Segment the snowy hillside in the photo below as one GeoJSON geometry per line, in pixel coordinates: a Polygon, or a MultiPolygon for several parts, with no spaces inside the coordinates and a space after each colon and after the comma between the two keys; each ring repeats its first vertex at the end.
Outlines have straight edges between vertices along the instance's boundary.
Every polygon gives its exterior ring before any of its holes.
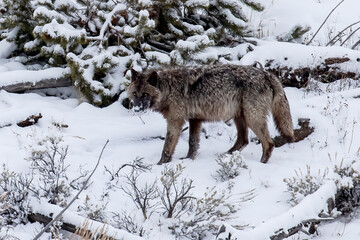
{"type": "MultiPolygon", "coordinates": [[[[0,219],[1,224],[14,218],[14,225],[0,228],[0,239],[32,240],[44,226],[38,222],[21,223],[23,217],[30,213],[52,217],[62,210],[77,193],[100,158],[100,163],[86,188],[65,213],[60,221],[82,227],[86,218],[95,219],[94,224],[84,227],[98,233],[105,222],[108,229],[104,232],[115,239],[131,240],[136,239],[240,239],[248,240],[277,239],[314,239],[319,240],[342,239],[354,240],[360,238],[360,217],[357,210],[351,207],[360,204],[360,85],[358,79],[343,79],[330,83],[321,83],[311,79],[305,88],[284,88],[290,105],[294,128],[299,130],[298,119],[309,119],[314,132],[302,141],[285,145],[274,149],[271,159],[267,164],[260,163],[262,151],[254,133],[249,134],[250,143],[242,152],[231,155],[223,155],[233,144],[236,138],[236,128],[232,122],[207,123],[203,125],[199,154],[195,160],[183,159],[188,151],[189,130],[185,129],[180,137],[172,162],[158,166],[166,132],[166,122],[160,114],[152,112],[139,114],[125,108],[120,102],[127,94],[122,92],[120,100],[104,108],[99,108],[85,102],[79,101],[77,93],[73,88],[64,88],[29,91],[20,95],[0,90],[0,162],[3,168],[0,175],[0,206],[4,212],[9,209],[15,209],[0,219]],[[329,199],[335,199],[340,189],[355,198],[345,200],[346,206],[328,211],[329,199]],[[33,126],[21,127],[17,124],[32,116],[42,116],[33,126]],[[282,237],[298,227],[304,229],[287,238],[282,237]],[[168,218],[171,206],[175,206],[172,218],[168,218]],[[306,231],[312,232],[311,227],[317,231],[308,236],[306,231]],[[178,199],[182,192],[185,197],[178,199]]],[[[198,55],[245,55],[238,61],[230,61],[235,64],[253,64],[256,60],[264,65],[270,59],[294,68],[310,67],[328,58],[350,58],[347,62],[340,64],[339,69],[360,73],[360,51],[350,49],[359,40],[360,32],[356,32],[343,46],[325,47],[326,43],[345,27],[359,20],[358,0],[345,0],[334,12],[310,45],[280,42],[275,39],[287,33],[297,24],[312,26],[301,41],[306,44],[330,12],[340,2],[333,0],[258,0],[266,7],[264,12],[250,12],[250,26],[258,31],[260,37],[253,51],[247,52],[248,44],[231,47],[212,47],[198,55]]],[[[22,63],[7,59],[13,50],[13,44],[4,41],[0,42],[0,87],[12,82],[26,81],[35,83],[44,78],[60,78],[68,69],[51,68],[47,70],[28,69],[22,63]]],[[[56,238],[47,231],[40,239],[69,239],[70,232],[61,230],[56,238]]],[[[269,116],[269,129],[272,137],[278,136],[273,121],[269,116]]],[[[343,40],[360,26],[356,25],[345,33],[343,40]]],[[[229,62],[224,58],[219,62],[229,62]]]]}

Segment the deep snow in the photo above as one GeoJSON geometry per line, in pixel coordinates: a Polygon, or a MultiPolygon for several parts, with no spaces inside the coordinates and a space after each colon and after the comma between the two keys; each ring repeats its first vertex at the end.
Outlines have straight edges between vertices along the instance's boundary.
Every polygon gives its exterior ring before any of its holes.
{"type": "MultiPolygon", "coordinates": [[[[223,223],[228,226],[242,226],[242,231],[233,230],[238,239],[266,239],[272,231],[288,227],[300,220],[313,217],[324,207],[320,200],[333,195],[334,188],[330,173],[326,183],[316,195],[305,199],[295,208],[289,203],[290,197],[283,179],[295,176],[295,171],[305,171],[309,165],[313,174],[329,169],[343,161],[359,160],[360,142],[360,89],[357,82],[347,79],[330,84],[310,83],[307,89],[286,88],[294,124],[297,129],[297,118],[310,118],[311,125],[315,128],[314,133],[301,142],[289,144],[275,149],[268,164],[261,164],[259,160],[261,156],[261,146],[252,141],[240,154],[249,168],[240,170],[240,175],[233,180],[234,184],[229,201],[236,205],[237,212],[231,215],[231,219],[223,223]],[[246,193],[250,194],[249,200],[241,201],[246,193]]],[[[151,183],[161,175],[164,165],[157,165],[164,141],[160,138],[166,135],[166,123],[160,114],[151,112],[139,116],[126,109],[118,102],[108,107],[100,109],[84,102],[80,102],[75,98],[63,99],[56,97],[47,97],[37,92],[22,94],[8,93],[2,90],[0,94],[0,150],[1,154],[0,163],[17,172],[30,172],[30,163],[24,159],[29,158],[29,145],[37,138],[52,135],[61,135],[69,149],[66,161],[70,166],[67,173],[70,178],[76,178],[79,174],[79,167],[91,171],[106,140],[110,140],[89,188],[80,197],[70,209],[69,215],[75,214],[88,196],[92,203],[102,205],[101,196],[106,190],[109,177],[104,168],[115,169],[141,156],[146,164],[153,166],[151,172],[144,175],[140,181],[151,183]],[[19,127],[15,124],[38,112],[43,116],[35,126],[24,128],[19,127]],[[69,126],[59,131],[52,123],[65,124],[69,126]]],[[[325,1],[316,0],[296,1],[280,0],[262,1],[268,9],[263,13],[253,13],[250,24],[255,27],[261,25],[261,37],[266,37],[268,41],[260,41],[256,50],[248,54],[238,63],[249,64],[256,60],[262,62],[271,57],[281,62],[286,55],[290,57],[286,63],[295,66],[310,66],[321,58],[339,56],[347,56],[352,60],[341,67],[357,71],[359,52],[339,47],[327,48],[275,42],[270,39],[286,32],[298,23],[311,25],[313,33],[338,1],[333,0],[325,1]]],[[[236,128],[220,122],[203,124],[207,134],[202,133],[199,154],[196,160],[179,160],[186,155],[188,144],[188,130],[181,135],[173,160],[168,166],[175,166],[180,163],[185,167],[183,176],[194,181],[193,197],[203,197],[206,188],[216,186],[217,190],[228,190],[228,182],[218,183],[212,177],[218,168],[216,158],[232,146],[236,133],[236,128]]],[[[317,235],[309,237],[299,233],[288,239],[299,239],[308,238],[321,240],[338,239],[359,239],[360,231],[358,227],[360,216],[355,214],[354,218],[321,224],[317,235]]],[[[358,20],[357,0],[347,0],[337,10],[312,45],[325,44],[330,30],[338,30],[358,20]]],[[[142,224],[141,215],[132,202],[119,188],[109,191],[106,208],[108,213],[126,211],[135,215],[142,224]]],[[[32,77],[22,64],[6,61],[11,44],[1,54],[0,76],[6,76],[1,78],[0,83],[14,79],[27,79],[32,77]]],[[[169,230],[163,225],[167,220],[157,215],[144,222],[145,239],[174,239],[169,230]]],[[[43,227],[39,224],[28,224],[9,229],[8,234],[23,240],[31,239],[43,227]]],[[[239,47],[234,49],[212,49],[209,54],[219,51],[233,51],[232,54],[243,53],[243,49],[239,47]]],[[[33,204],[43,211],[53,211],[47,204],[33,204]]],[[[268,118],[272,137],[277,135],[272,119],[268,118]]],[[[39,73],[42,78],[49,73],[45,72],[39,73]]],[[[51,235],[47,234],[41,239],[47,239],[51,235]]],[[[249,138],[256,137],[251,132],[249,138]]],[[[127,239],[137,239],[125,235],[127,239]]],[[[49,70],[53,75],[57,72],[49,70]]]]}

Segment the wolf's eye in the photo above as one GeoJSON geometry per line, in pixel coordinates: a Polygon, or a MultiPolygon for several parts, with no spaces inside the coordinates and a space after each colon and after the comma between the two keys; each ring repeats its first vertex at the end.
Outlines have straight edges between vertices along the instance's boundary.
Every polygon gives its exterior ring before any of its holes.
{"type": "Polygon", "coordinates": [[[136,96],[138,94],[135,92],[133,92],[133,96],[136,96]]]}
{"type": "Polygon", "coordinates": [[[143,96],[146,97],[148,96],[148,93],[143,93],[143,96]]]}

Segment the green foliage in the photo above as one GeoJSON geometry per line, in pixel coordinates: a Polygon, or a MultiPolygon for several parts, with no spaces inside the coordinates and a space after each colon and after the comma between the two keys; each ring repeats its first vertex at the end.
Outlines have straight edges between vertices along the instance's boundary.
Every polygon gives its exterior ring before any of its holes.
{"type": "Polygon", "coordinates": [[[112,83],[113,78],[111,70],[115,68],[118,63],[116,58],[108,51],[103,51],[99,54],[97,48],[92,48],[93,52],[87,51],[82,53],[89,53],[84,55],[85,54],[76,55],[72,53],[67,54],[67,61],[71,69],[71,73],[74,84],[89,101],[95,105],[100,106],[104,106],[108,105],[114,101],[113,99],[119,92],[117,88],[112,83]]]}
{"type": "Polygon", "coordinates": [[[0,0],[3,6],[3,12],[0,16],[0,25],[3,37],[18,44],[18,55],[27,58],[24,62],[28,64],[42,64],[45,68],[50,66],[65,67],[70,67],[74,84],[91,103],[100,106],[106,106],[117,100],[120,93],[125,90],[125,72],[132,67],[145,69],[150,66],[169,65],[181,65],[189,63],[203,63],[215,62],[219,59],[213,55],[197,55],[210,46],[221,45],[233,42],[241,41],[242,37],[247,34],[246,27],[247,17],[242,8],[250,8],[256,11],[263,11],[263,6],[250,0],[186,0],[181,1],[155,0],[127,0],[123,1],[111,0],[70,0],[66,1],[52,0],[0,0]]]}
{"type": "Polygon", "coordinates": [[[21,50],[25,43],[34,39],[32,35],[32,30],[35,28],[36,24],[32,19],[32,9],[30,1],[26,0],[2,0],[2,5],[0,21],[0,27],[2,31],[2,38],[7,38],[8,41],[14,42],[18,45],[21,50]],[[8,34],[13,32],[14,29],[16,34],[8,34]]]}
{"type": "Polygon", "coordinates": [[[300,40],[304,34],[308,32],[311,28],[310,26],[306,26],[296,25],[291,29],[289,33],[287,33],[284,35],[278,37],[279,42],[280,41],[287,42],[294,42],[300,40]]]}

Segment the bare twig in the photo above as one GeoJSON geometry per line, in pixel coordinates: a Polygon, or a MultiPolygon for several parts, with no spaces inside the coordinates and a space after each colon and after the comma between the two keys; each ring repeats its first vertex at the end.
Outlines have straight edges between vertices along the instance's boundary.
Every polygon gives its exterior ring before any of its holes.
{"type": "Polygon", "coordinates": [[[360,23],[360,21],[356,21],[358,22],[355,22],[349,25],[342,30],[334,37],[325,45],[327,46],[331,45],[331,46],[335,44],[335,43],[341,39],[340,35],[349,28],[359,23],[360,23]],[[336,42],[335,40],[336,38],[336,42]]]}
{"type": "Polygon", "coordinates": [[[138,115],[139,119],[141,120],[144,125],[146,124],[143,119],[142,119],[140,115],[138,115]]]}
{"type": "Polygon", "coordinates": [[[343,46],[359,29],[360,31],[360,27],[359,27],[353,31],[343,42],[340,46],[343,46]]]}
{"type": "Polygon", "coordinates": [[[160,49],[167,53],[171,52],[174,48],[175,47],[165,44],[167,43],[162,43],[152,40],[148,40],[147,42],[149,45],[158,49],[160,49]]]}
{"type": "Polygon", "coordinates": [[[34,240],[36,240],[40,238],[43,234],[53,223],[59,219],[62,215],[73,203],[78,197],[82,191],[86,188],[86,186],[90,180],[97,168],[100,162],[103,152],[107,145],[109,141],[108,139],[103,147],[98,159],[97,163],[94,169],[89,176],[85,182],[83,186],[79,191],[64,209],[55,217],[43,228],[43,230],[38,233],[33,239],[34,240]]]}
{"type": "Polygon", "coordinates": [[[126,180],[127,178],[126,184],[130,187],[121,187],[121,190],[132,199],[138,209],[141,209],[144,219],[145,220],[149,218],[155,210],[158,204],[157,202],[151,203],[153,200],[157,199],[158,195],[156,184],[156,180],[151,184],[146,183],[145,186],[141,187],[138,184],[138,178],[141,174],[139,172],[133,169],[130,175],[125,175],[126,180]]]}
{"type": "Polygon", "coordinates": [[[119,171],[120,172],[123,168],[127,167],[131,167],[134,170],[141,171],[139,172],[149,171],[151,168],[151,166],[143,163],[143,158],[141,158],[137,157],[132,163],[128,163],[121,165],[115,172],[114,170],[112,171],[110,170],[105,166],[104,165],[105,171],[109,173],[111,177],[110,181],[114,180],[116,178],[120,177],[119,171]]]}
{"type": "Polygon", "coordinates": [[[354,50],[360,43],[360,40],[359,40],[350,48],[354,50]]]}
{"type": "Polygon", "coordinates": [[[182,180],[179,184],[178,179],[183,171],[183,167],[177,164],[176,169],[170,168],[165,167],[164,171],[162,173],[161,182],[163,186],[162,189],[158,189],[159,195],[161,199],[163,205],[166,210],[167,218],[171,218],[174,217],[175,209],[176,211],[176,207],[180,202],[180,208],[178,211],[177,215],[181,214],[186,209],[188,205],[190,205],[191,201],[196,199],[190,193],[189,195],[190,190],[194,188],[193,184],[193,180],[182,179],[182,180]]]}
{"type": "Polygon", "coordinates": [[[341,0],[332,10],[328,15],[321,25],[320,26],[316,32],[306,45],[309,45],[315,37],[326,22],[330,16],[340,4],[344,2],[344,0],[341,0]]]}

